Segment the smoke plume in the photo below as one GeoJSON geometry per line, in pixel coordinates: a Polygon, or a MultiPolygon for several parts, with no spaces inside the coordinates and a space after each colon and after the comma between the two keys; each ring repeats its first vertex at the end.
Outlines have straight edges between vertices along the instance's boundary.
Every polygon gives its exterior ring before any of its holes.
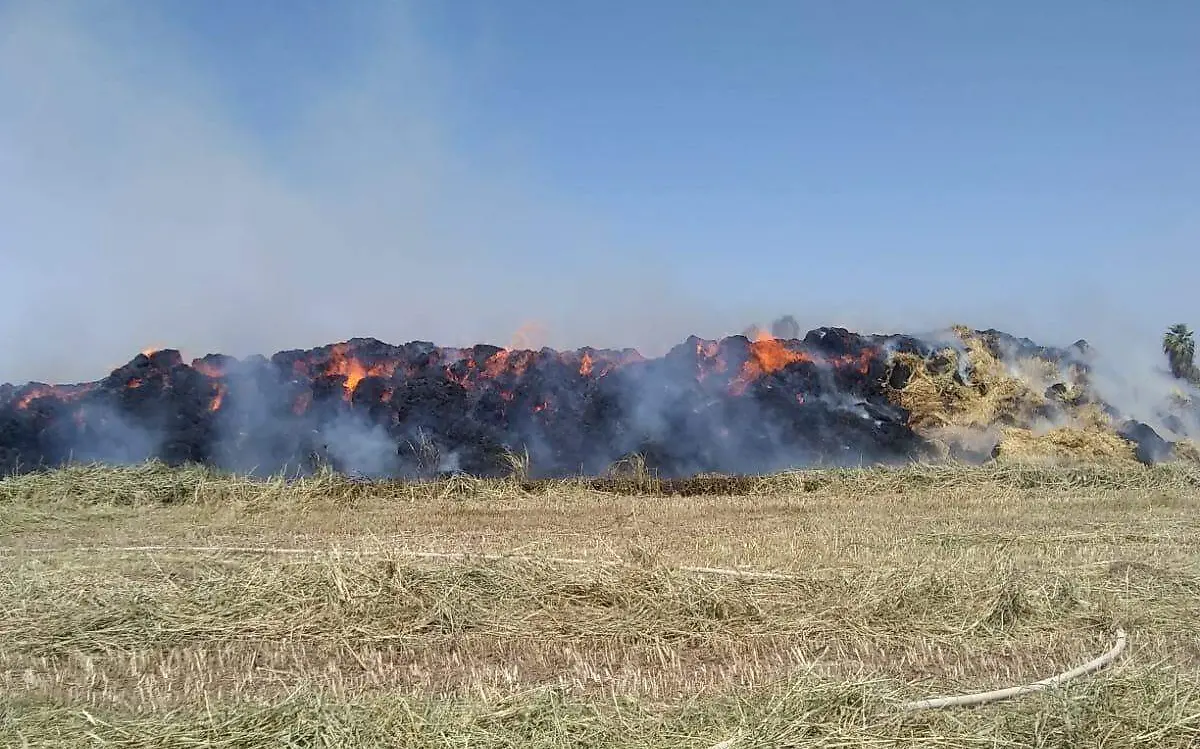
{"type": "MultiPolygon", "coordinates": [[[[506,345],[523,324],[534,319],[549,328],[541,344],[563,345],[567,336],[597,344],[662,348],[684,337],[694,325],[713,327],[715,317],[671,286],[666,274],[608,243],[602,226],[559,198],[507,157],[465,156],[453,141],[445,71],[421,44],[403,4],[364,4],[344,14],[356,45],[328,63],[338,74],[308,82],[268,133],[247,127],[154,4],[27,3],[0,5],[0,219],[6,284],[0,299],[0,382],[92,380],[146,347],[177,347],[192,357],[215,351],[242,356],[363,336],[467,345],[481,340],[506,345]],[[577,293],[583,280],[605,292],[606,319],[596,319],[596,302],[577,293]]],[[[310,52],[301,44],[290,55],[302,60],[310,52]]]]}

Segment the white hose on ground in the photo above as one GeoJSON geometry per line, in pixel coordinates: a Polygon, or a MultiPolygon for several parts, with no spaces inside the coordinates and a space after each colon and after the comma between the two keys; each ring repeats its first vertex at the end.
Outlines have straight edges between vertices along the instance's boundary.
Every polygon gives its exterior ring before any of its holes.
{"type": "Polygon", "coordinates": [[[991,691],[954,696],[932,698],[904,703],[898,706],[899,710],[905,712],[963,706],[974,706],[1007,699],[1052,688],[1074,679],[1102,669],[1112,663],[1124,650],[1127,644],[1127,635],[1123,629],[1117,628],[1115,633],[1116,639],[1111,649],[1100,656],[1078,667],[1049,678],[1029,684],[991,691]]]}

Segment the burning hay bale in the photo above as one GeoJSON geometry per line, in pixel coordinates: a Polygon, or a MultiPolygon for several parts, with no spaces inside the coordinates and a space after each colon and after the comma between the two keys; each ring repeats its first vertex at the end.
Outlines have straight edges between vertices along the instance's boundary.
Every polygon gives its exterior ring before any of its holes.
{"type": "Polygon", "coordinates": [[[244,360],[211,355],[187,364],[176,350],[144,353],[100,381],[71,386],[44,385],[8,386],[0,395],[0,471],[24,470],[82,460],[127,463],[155,457],[169,463],[201,463],[243,473],[310,473],[325,466],[361,477],[398,476],[418,478],[447,474],[551,476],[597,475],[623,456],[642,454],[654,475],[666,478],[703,472],[758,473],[817,463],[836,465],[905,461],[921,454],[921,440],[905,425],[906,415],[891,405],[879,384],[887,365],[888,347],[915,351],[917,342],[899,337],[862,336],[832,328],[812,331],[802,340],[736,336],[714,341],[692,337],[662,357],[648,360],[633,350],[513,350],[483,345],[458,350],[417,341],[397,347],[370,338],[244,360]]]}
{"type": "MultiPolygon", "coordinates": [[[[520,482],[539,478],[602,474],[615,462],[639,455],[640,473],[657,481],[701,474],[748,475],[802,467],[900,463],[940,456],[979,462],[1043,454],[1125,459],[1132,443],[1135,458],[1154,463],[1170,453],[1150,427],[1129,421],[1114,430],[1112,416],[1088,391],[1086,345],[1054,350],[995,331],[954,330],[954,337],[935,346],[910,336],[863,336],[841,328],[819,328],[800,338],[778,338],[764,331],[712,341],[692,336],[660,358],[648,359],[632,350],[516,350],[484,345],[459,349],[417,341],[396,347],[370,338],[240,360],[213,354],[186,364],[177,350],[145,352],[99,381],[72,385],[0,386],[0,473],[91,461],[128,464],[154,458],[169,464],[195,463],[246,474],[310,474],[327,468],[360,478],[513,475],[520,482]]],[[[795,333],[791,326],[778,325],[775,333],[795,333]]]]}

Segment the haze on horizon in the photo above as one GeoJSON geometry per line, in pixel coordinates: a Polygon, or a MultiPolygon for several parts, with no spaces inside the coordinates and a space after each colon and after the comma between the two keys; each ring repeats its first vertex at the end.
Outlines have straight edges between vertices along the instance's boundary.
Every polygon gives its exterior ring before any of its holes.
{"type": "Polygon", "coordinates": [[[1147,8],[1086,3],[903,6],[881,2],[759,2],[751,12],[733,4],[457,3],[289,3],[0,0],[0,253],[7,282],[0,304],[1,381],[96,379],[149,345],[246,356],[370,335],[396,344],[420,338],[446,345],[505,344],[531,320],[544,329],[529,345],[636,347],[653,355],[693,333],[715,338],[790,312],[805,329],[832,323],[870,332],[919,332],[960,322],[1061,344],[1084,336],[1138,372],[1158,367],[1160,331],[1173,322],[1198,323],[1194,266],[1200,238],[1200,122],[1199,5],[1172,1],[1147,8]]]}

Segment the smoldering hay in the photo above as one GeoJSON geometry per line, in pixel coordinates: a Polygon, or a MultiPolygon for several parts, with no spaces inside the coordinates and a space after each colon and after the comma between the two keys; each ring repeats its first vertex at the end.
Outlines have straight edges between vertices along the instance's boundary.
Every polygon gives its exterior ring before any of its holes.
{"type": "Polygon", "coordinates": [[[765,331],[713,340],[691,337],[660,358],[647,358],[632,350],[514,350],[488,345],[452,349],[418,341],[396,346],[367,338],[242,360],[212,354],[186,363],[177,350],[146,351],[98,381],[65,385],[34,383],[0,386],[0,472],[36,471],[73,462],[132,463],[154,458],[171,464],[200,463],[236,472],[264,475],[311,473],[324,467],[363,477],[426,477],[452,472],[494,477],[519,469],[533,476],[599,475],[631,455],[665,477],[712,473],[754,474],[799,467],[892,464],[916,460],[1124,460],[1154,463],[1189,454],[1188,442],[1172,441],[1101,400],[1089,385],[1092,352],[1083,340],[1067,348],[1046,347],[997,331],[951,330],[942,336],[860,335],[841,328],[818,328],[799,338],[777,338],[765,331]]]}

